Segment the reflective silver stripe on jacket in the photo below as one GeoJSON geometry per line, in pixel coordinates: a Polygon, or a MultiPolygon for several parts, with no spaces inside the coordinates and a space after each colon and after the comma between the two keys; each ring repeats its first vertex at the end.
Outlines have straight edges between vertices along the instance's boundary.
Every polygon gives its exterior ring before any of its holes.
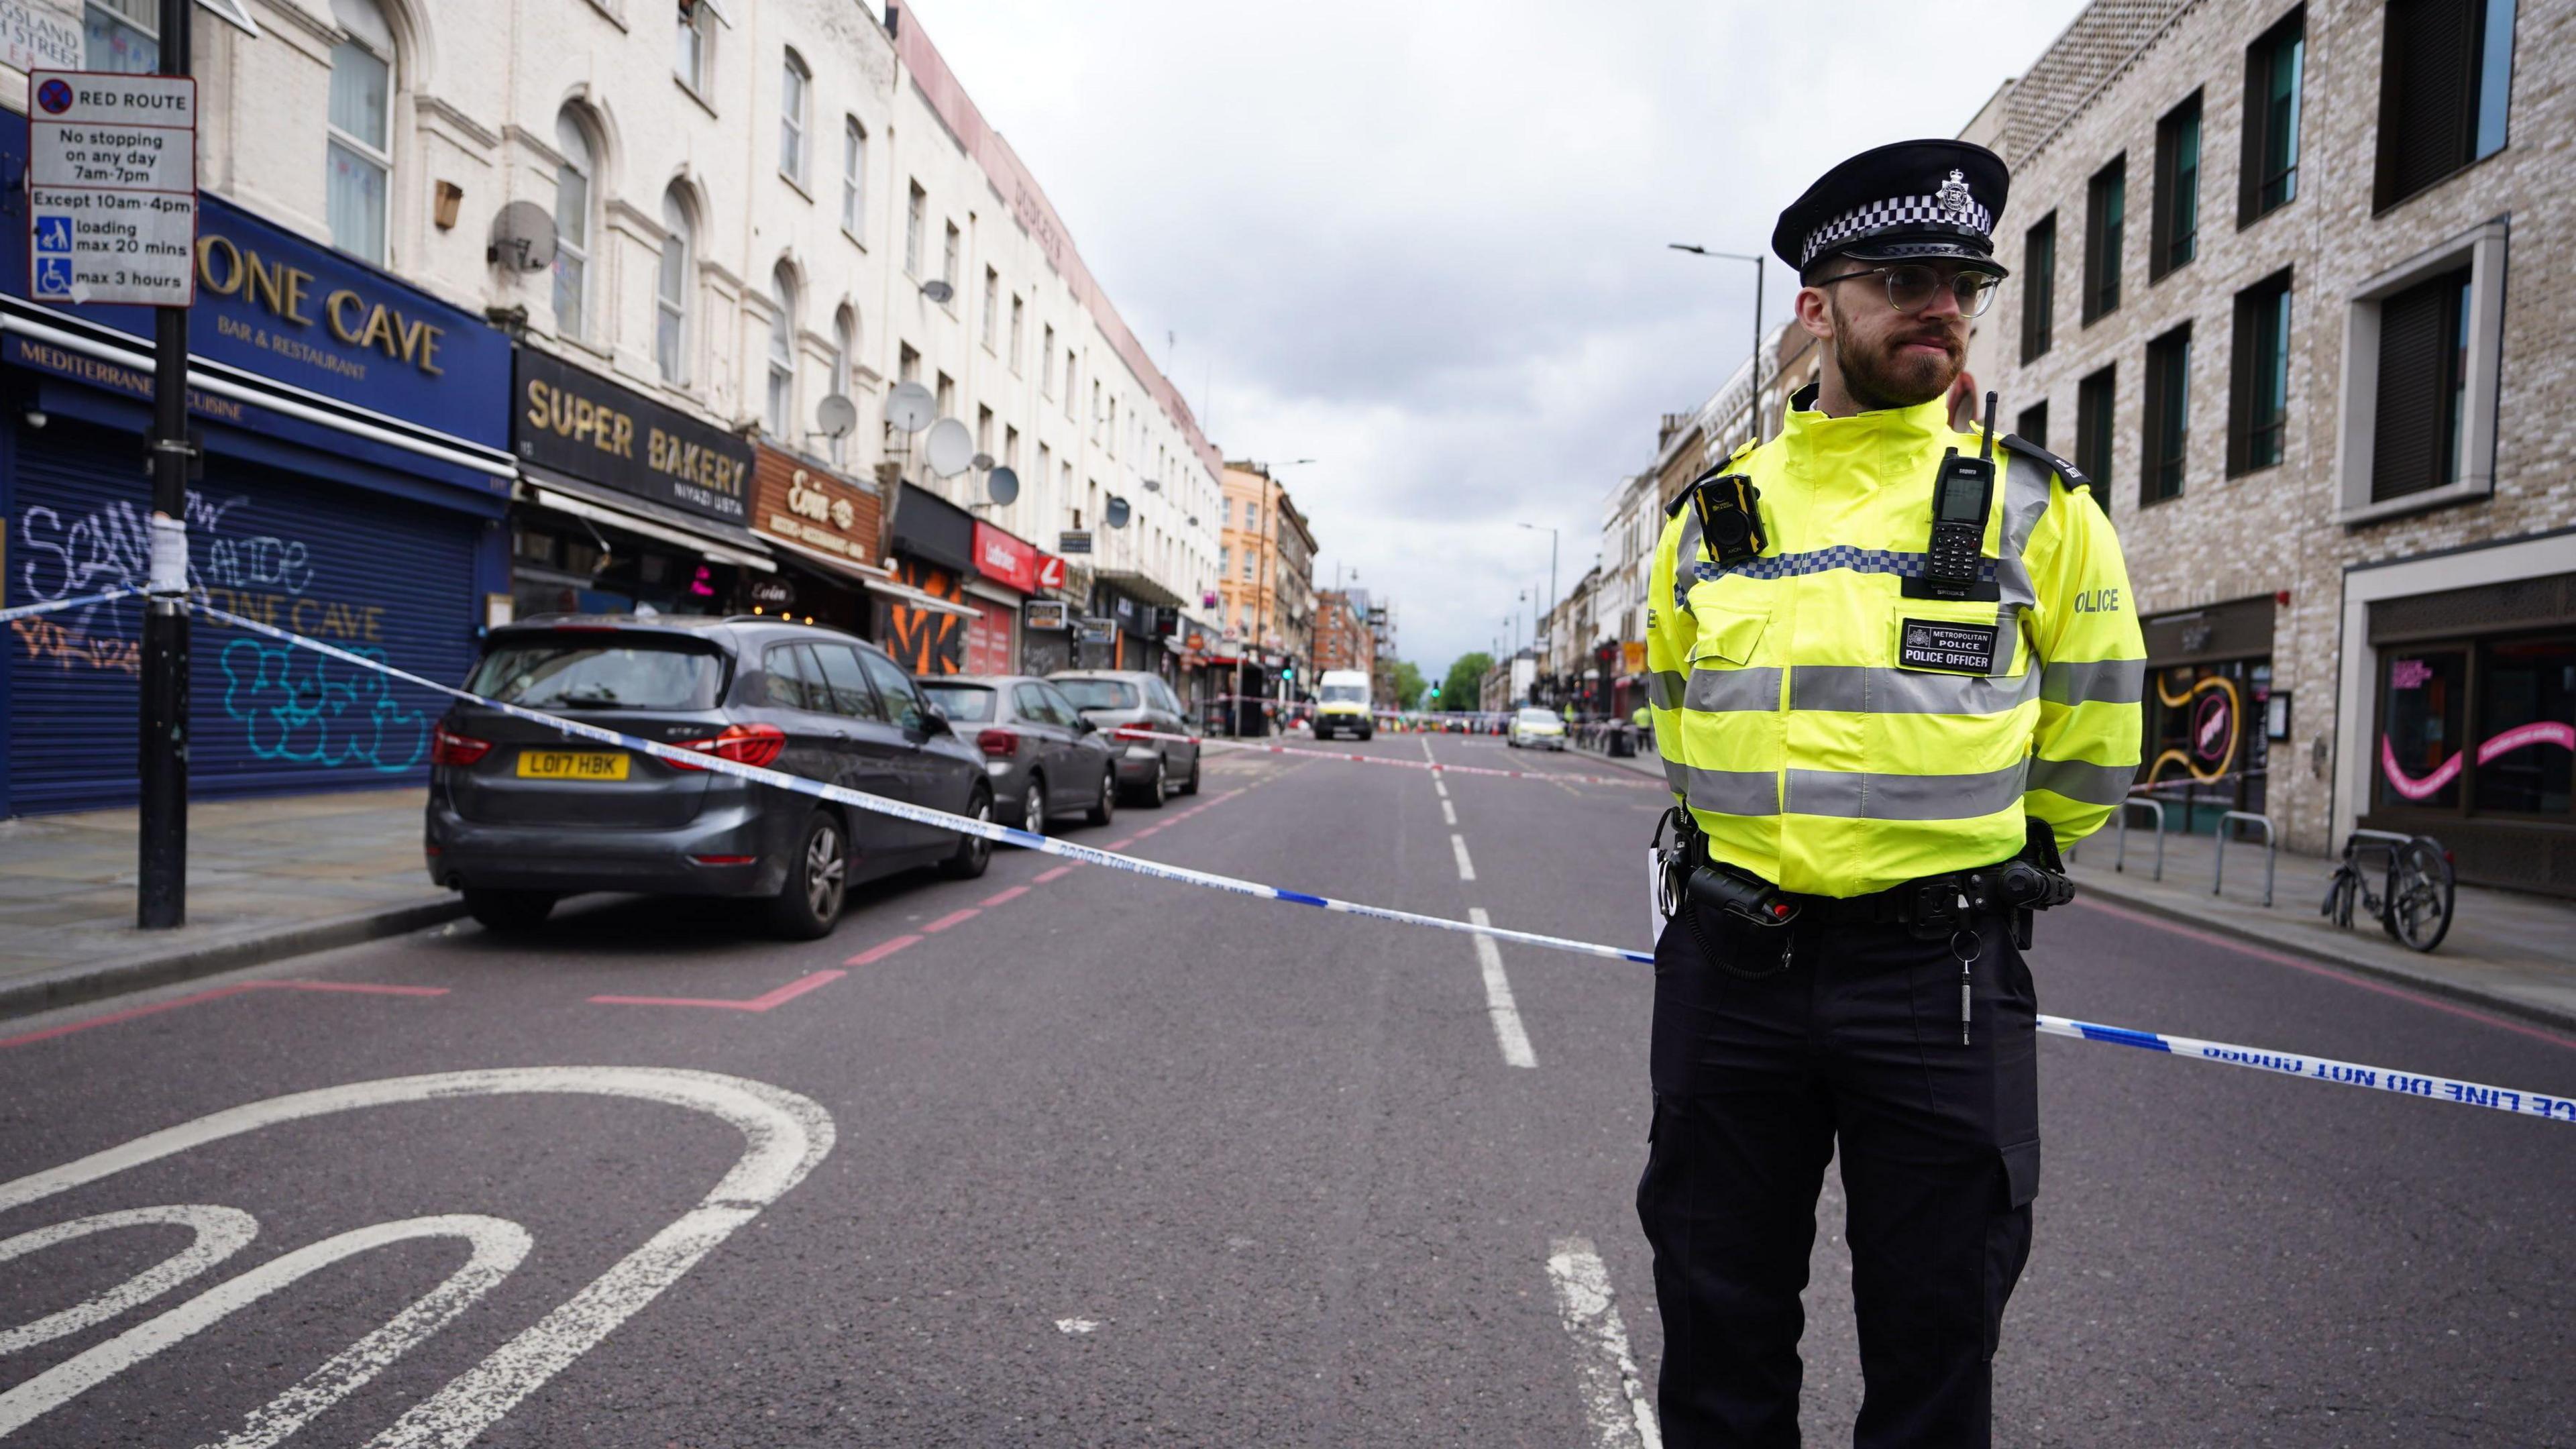
{"type": "Polygon", "coordinates": [[[1706,713],[1767,712],[1779,709],[1782,671],[1779,667],[1760,666],[1720,670],[1696,669],[1689,674],[1681,705],[1685,710],[1706,713]]]}
{"type": "Polygon", "coordinates": [[[2030,538],[2050,502],[2052,472],[2044,466],[2022,455],[2009,453],[2004,469],[2006,479],[2000,547],[2001,558],[2016,562],[2023,556],[2030,538]]]}
{"type": "Polygon", "coordinates": [[[1790,671],[1790,704],[1792,709],[1887,714],[1989,715],[2007,712],[2037,696],[2038,676],[2029,672],[2014,676],[1988,677],[1904,670],[1884,667],[1800,665],[1790,671]]]}
{"type": "MultiPolygon", "coordinates": [[[[1687,768],[1687,798],[1692,808],[1741,817],[1771,816],[1780,813],[1778,799],[1778,777],[1775,771],[1728,771],[1687,768]]],[[[1668,777],[1674,766],[1668,762],[1668,777]]]]}
{"type": "Polygon", "coordinates": [[[2029,789],[2045,789],[2068,799],[2095,805],[2116,806],[2125,798],[2136,777],[2135,765],[2101,765],[2079,760],[2059,760],[2037,755],[2030,760],[2029,789]]]}
{"type": "Polygon", "coordinates": [[[2072,706],[2087,703],[2135,704],[2142,702],[2146,668],[2145,660],[2109,660],[2105,661],[2053,663],[2045,667],[2041,698],[2048,702],[2072,706]]]}
{"type": "Polygon", "coordinates": [[[1685,688],[1685,675],[1676,671],[1653,671],[1646,676],[1646,686],[1650,704],[1659,709],[1671,710],[1683,707],[1685,688]]]}
{"type": "Polygon", "coordinates": [[[1661,761],[1668,787],[1677,795],[1687,797],[1689,769],[1681,762],[1664,755],[1661,761]]]}
{"type": "Polygon", "coordinates": [[[1921,821],[1977,818],[2014,807],[2024,792],[2026,760],[1998,771],[1959,775],[1900,775],[1789,769],[1786,813],[1856,819],[1921,821]]]}

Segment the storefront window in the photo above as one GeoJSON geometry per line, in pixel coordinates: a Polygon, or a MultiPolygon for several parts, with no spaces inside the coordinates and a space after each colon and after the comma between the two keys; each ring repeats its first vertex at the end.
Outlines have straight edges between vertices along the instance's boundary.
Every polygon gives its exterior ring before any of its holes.
{"type": "Polygon", "coordinates": [[[2456,808],[2463,760],[2460,750],[2465,727],[2467,653],[2456,650],[2392,650],[2383,666],[2379,798],[2383,807],[2456,808]]]}
{"type": "Polygon", "coordinates": [[[2568,815],[2571,805],[2571,766],[2576,766],[2576,637],[2490,643],[2481,652],[2478,723],[2481,738],[2475,750],[2474,807],[2480,811],[2568,815]]]}

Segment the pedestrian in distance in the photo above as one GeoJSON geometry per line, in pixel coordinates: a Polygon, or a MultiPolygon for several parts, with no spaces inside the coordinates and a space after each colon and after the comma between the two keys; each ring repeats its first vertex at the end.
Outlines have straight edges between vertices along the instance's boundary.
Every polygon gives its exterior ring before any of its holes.
{"type": "Polygon", "coordinates": [[[1822,375],[1790,399],[1777,438],[1740,449],[1676,500],[1652,562],[1647,647],[1652,734],[1678,805],[1668,818],[1651,1054],[1653,1116],[1637,1207],[1653,1252],[1666,1343],[1658,1395],[1666,1444],[1780,1447],[1799,1443],[1802,1308],[1823,1169],[1839,1155],[1864,1391],[1853,1440],[1864,1449],[1988,1445],[1992,1371],[2006,1304],[2028,1257],[2040,1170],[2034,985],[2024,960],[2035,912],[2071,898],[2059,851],[2102,825],[2130,787],[2139,760],[2144,648],[2117,539],[2079,470],[2023,439],[1994,439],[1991,395],[1979,429],[1952,424],[1971,325],[2007,274],[1991,249],[2009,178],[1999,157],[1965,141],[1929,140],[1878,147],[1833,167],[1780,215],[1771,246],[1800,276],[1796,323],[1817,340],[1822,375]]]}

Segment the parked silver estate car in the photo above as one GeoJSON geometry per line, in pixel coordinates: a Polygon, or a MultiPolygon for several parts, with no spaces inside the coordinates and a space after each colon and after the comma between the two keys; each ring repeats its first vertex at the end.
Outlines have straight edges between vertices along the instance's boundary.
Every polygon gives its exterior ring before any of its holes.
{"type": "Polygon", "coordinates": [[[947,717],[959,738],[974,744],[982,754],[1000,818],[1042,835],[1055,820],[1081,814],[1095,827],[1113,823],[1117,792],[1111,740],[1051,683],[1037,677],[960,675],[921,679],[922,689],[947,717]]]}
{"type": "Polygon", "coordinates": [[[1133,671],[1077,670],[1054,673],[1047,677],[1087,717],[1112,737],[1119,782],[1137,802],[1159,807],[1171,793],[1195,794],[1200,784],[1200,731],[1188,720],[1178,699],[1157,675],[1133,671]],[[1187,738],[1162,740],[1121,737],[1121,728],[1187,738]]]}

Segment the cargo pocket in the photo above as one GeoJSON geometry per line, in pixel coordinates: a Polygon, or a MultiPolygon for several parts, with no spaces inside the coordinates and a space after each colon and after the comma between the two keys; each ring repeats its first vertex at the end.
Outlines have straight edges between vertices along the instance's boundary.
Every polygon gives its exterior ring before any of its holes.
{"type": "Polygon", "coordinates": [[[2039,1185],[2041,1161],[2041,1143],[2035,1139],[2001,1148],[2004,1170],[2007,1211],[2028,1206],[2035,1198],[2039,1185]]]}
{"type": "Polygon", "coordinates": [[[2002,1202],[1989,1219],[1984,1288],[1984,1357],[1990,1363],[1999,1347],[2004,1310],[2027,1262],[2032,1239],[2032,1203],[2038,1189],[2040,1173],[2040,1142],[2035,1139],[2002,1147],[2000,1153],[2002,1202]]]}
{"type": "Polygon", "coordinates": [[[1698,628],[1690,650],[1690,664],[1697,666],[1743,666],[1751,661],[1768,621],[1768,610],[1749,610],[1709,601],[1695,603],[1691,609],[1698,628]]]}

